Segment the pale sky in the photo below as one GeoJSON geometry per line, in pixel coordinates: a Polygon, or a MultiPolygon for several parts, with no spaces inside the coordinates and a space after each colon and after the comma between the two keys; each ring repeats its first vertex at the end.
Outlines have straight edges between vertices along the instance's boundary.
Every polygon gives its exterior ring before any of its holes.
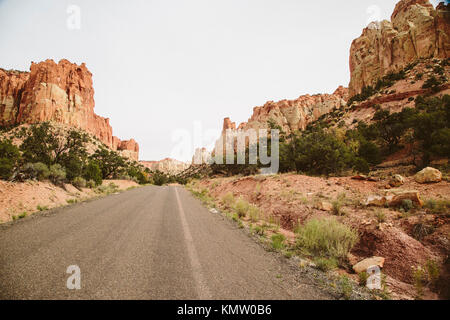
{"type": "MultiPolygon", "coordinates": [[[[7,69],[29,70],[31,61],[37,62],[50,58],[58,62],[62,57],[79,64],[85,62],[93,76],[97,114],[109,118],[115,135],[122,139],[135,138],[140,145],[140,160],[157,160],[173,155],[177,141],[173,141],[173,133],[184,129],[194,135],[194,126],[200,124],[203,132],[214,129],[219,134],[225,116],[240,124],[251,116],[253,107],[262,105],[269,100],[294,99],[303,94],[331,93],[340,85],[349,85],[349,50],[352,40],[360,35],[364,27],[372,20],[388,19],[397,1],[387,0],[304,1],[300,0],[130,0],[126,1],[100,0],[0,0],[0,67],[7,69]],[[71,4],[80,8],[80,29],[68,28],[75,25],[73,11],[66,13],[71,4]]],[[[212,142],[204,140],[188,146],[191,152],[178,156],[179,160],[189,160],[195,147],[207,145],[212,142]]]]}

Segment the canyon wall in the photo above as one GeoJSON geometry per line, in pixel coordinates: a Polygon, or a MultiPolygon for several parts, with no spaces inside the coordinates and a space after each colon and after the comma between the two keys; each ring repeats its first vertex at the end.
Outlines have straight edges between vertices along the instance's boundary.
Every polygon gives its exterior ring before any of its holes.
{"type": "Polygon", "coordinates": [[[443,59],[450,57],[450,4],[440,3],[435,10],[428,0],[403,0],[398,2],[391,17],[391,21],[372,22],[368,27],[364,29],[361,36],[352,42],[350,52],[350,68],[351,78],[349,86],[349,95],[352,96],[359,93],[364,86],[373,85],[377,80],[390,72],[398,72],[418,59],[433,57],[443,59]]]}
{"type": "Polygon", "coordinates": [[[111,149],[120,151],[123,155],[138,161],[139,147],[135,140],[122,141],[112,135],[112,128],[109,123],[109,119],[94,114],[94,93],[92,76],[85,64],[77,65],[63,59],[57,64],[52,60],[31,64],[30,72],[8,71],[0,69],[0,125],[13,125],[25,123],[29,124],[50,121],[60,123],[81,129],[91,133],[111,149]]]}
{"type": "Polygon", "coordinates": [[[277,102],[269,101],[263,106],[253,108],[253,113],[251,117],[248,121],[243,123],[238,126],[228,118],[224,118],[223,129],[223,134],[228,129],[234,130],[263,129],[268,127],[268,121],[272,120],[283,129],[286,134],[299,130],[304,130],[308,124],[316,120],[322,115],[328,113],[334,109],[339,109],[345,106],[348,99],[348,90],[341,86],[332,94],[303,95],[294,100],[284,100],[277,102]]]}
{"type": "Polygon", "coordinates": [[[184,162],[169,158],[168,158],[158,161],[140,161],[140,164],[148,168],[153,171],[160,171],[164,173],[171,174],[176,174],[181,172],[188,168],[190,164],[184,162]]]}

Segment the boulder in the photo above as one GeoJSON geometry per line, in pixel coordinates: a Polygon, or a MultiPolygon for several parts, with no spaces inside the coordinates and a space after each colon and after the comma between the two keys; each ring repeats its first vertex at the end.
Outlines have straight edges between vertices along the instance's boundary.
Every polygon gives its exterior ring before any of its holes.
{"type": "Polygon", "coordinates": [[[330,203],[326,201],[319,201],[317,205],[317,209],[324,211],[332,211],[333,209],[333,205],[330,203]]]}
{"type": "Polygon", "coordinates": [[[358,180],[363,181],[368,180],[368,177],[365,175],[357,175],[355,176],[354,176],[350,179],[354,180],[358,180]]]}
{"type": "Polygon", "coordinates": [[[386,190],[386,194],[384,196],[376,195],[372,195],[368,196],[368,197],[364,203],[366,206],[379,206],[381,207],[386,205],[394,207],[402,204],[404,200],[410,200],[417,206],[423,206],[423,201],[421,200],[419,192],[415,190],[401,190],[394,189],[390,190],[386,190]]]}
{"type": "Polygon", "coordinates": [[[398,174],[394,174],[396,175],[392,176],[389,182],[389,185],[392,187],[399,187],[403,185],[406,181],[404,177],[398,174]]]}
{"type": "Polygon", "coordinates": [[[369,195],[364,204],[367,206],[384,206],[387,202],[387,200],[385,196],[371,195],[369,195]]]}
{"type": "Polygon", "coordinates": [[[358,274],[362,272],[367,271],[368,268],[373,266],[377,266],[381,268],[384,266],[385,258],[381,257],[372,257],[363,260],[354,265],[353,266],[353,270],[358,274]]]}
{"type": "Polygon", "coordinates": [[[392,194],[390,194],[386,196],[387,201],[389,206],[394,206],[392,207],[398,206],[402,204],[404,200],[411,200],[415,205],[420,207],[424,204],[420,197],[420,195],[418,191],[413,190],[407,191],[409,190],[391,190],[388,192],[392,194]]]}
{"type": "Polygon", "coordinates": [[[442,173],[438,170],[434,168],[428,167],[418,172],[414,177],[415,181],[422,184],[427,183],[436,183],[441,181],[442,179],[442,173]]]}

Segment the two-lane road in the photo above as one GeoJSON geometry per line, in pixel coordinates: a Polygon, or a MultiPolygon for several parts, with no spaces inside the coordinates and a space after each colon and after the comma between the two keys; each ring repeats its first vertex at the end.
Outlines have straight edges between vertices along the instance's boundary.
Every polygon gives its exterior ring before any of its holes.
{"type": "Polygon", "coordinates": [[[33,216],[9,225],[0,226],[0,299],[332,299],[306,279],[299,278],[295,271],[282,257],[266,251],[252,239],[220,215],[211,213],[181,187],[155,187],[149,186],[46,213],[33,216]],[[81,273],[81,290],[69,290],[66,285],[69,275],[65,272],[70,265],[79,266],[81,273]]]}

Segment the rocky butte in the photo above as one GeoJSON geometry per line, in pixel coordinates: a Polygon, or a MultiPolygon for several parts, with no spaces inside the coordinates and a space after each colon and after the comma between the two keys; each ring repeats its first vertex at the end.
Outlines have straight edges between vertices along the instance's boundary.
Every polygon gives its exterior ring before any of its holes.
{"type": "Polygon", "coordinates": [[[292,100],[283,100],[278,102],[268,101],[265,105],[254,108],[251,118],[246,122],[242,123],[238,126],[228,118],[224,119],[222,135],[229,129],[232,131],[253,129],[255,130],[267,128],[269,119],[273,121],[282,128],[285,133],[289,134],[298,130],[304,130],[308,124],[315,121],[324,114],[328,113],[334,109],[339,109],[345,106],[348,99],[348,89],[341,86],[332,94],[301,95],[298,99],[292,100]]]}
{"type": "Polygon", "coordinates": [[[52,60],[48,60],[38,63],[31,63],[30,72],[10,71],[0,69],[0,126],[23,124],[29,124],[49,121],[60,123],[87,131],[96,137],[111,149],[119,151],[122,155],[138,161],[139,147],[134,139],[123,141],[112,135],[112,128],[109,123],[109,119],[94,114],[94,93],[92,75],[83,62],[80,66],[64,59],[57,64],[52,60]]]}
{"type": "MultiPolygon", "coordinates": [[[[252,115],[248,121],[238,126],[228,118],[224,118],[222,136],[228,128],[233,132],[240,130],[268,128],[268,120],[272,120],[288,134],[298,130],[304,130],[309,123],[316,121],[319,117],[336,109],[340,109],[344,107],[349,98],[361,92],[362,88],[368,85],[372,85],[379,79],[391,72],[397,72],[421,58],[435,58],[444,59],[450,57],[450,15],[449,4],[440,3],[435,9],[428,0],[401,0],[396,6],[390,21],[374,22],[364,29],[361,36],[352,42],[350,50],[350,70],[351,78],[348,89],[341,86],[332,94],[303,95],[294,100],[284,100],[277,102],[269,101],[264,106],[254,107],[252,115]]],[[[420,93],[420,89],[409,84],[405,88],[401,88],[396,94],[378,97],[376,103],[382,103],[388,101],[401,100],[420,93]],[[405,92],[409,90],[417,92],[405,92]]]]}
{"type": "Polygon", "coordinates": [[[397,72],[420,58],[437,58],[444,59],[450,57],[450,13],[448,4],[440,3],[435,10],[428,0],[403,0],[398,2],[391,17],[391,21],[372,22],[368,27],[364,29],[361,36],[352,42],[350,52],[350,66],[351,80],[349,86],[349,92],[350,96],[360,93],[363,87],[371,85],[380,78],[390,72],[397,72]]]}

